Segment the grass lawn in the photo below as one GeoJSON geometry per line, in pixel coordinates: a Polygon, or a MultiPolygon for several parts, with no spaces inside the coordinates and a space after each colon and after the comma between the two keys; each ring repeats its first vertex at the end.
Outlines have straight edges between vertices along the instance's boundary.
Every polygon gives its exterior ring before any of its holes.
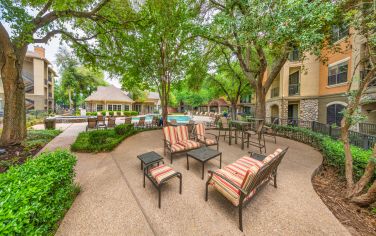
{"type": "MultiPolygon", "coordinates": [[[[71,150],[75,152],[107,152],[112,150],[126,138],[140,132],[145,131],[150,129],[136,129],[131,125],[127,125],[123,124],[117,126],[113,129],[101,130],[96,130],[85,132],[80,133],[75,141],[71,146],[71,150]]],[[[152,129],[156,128],[151,128],[152,129]]]]}

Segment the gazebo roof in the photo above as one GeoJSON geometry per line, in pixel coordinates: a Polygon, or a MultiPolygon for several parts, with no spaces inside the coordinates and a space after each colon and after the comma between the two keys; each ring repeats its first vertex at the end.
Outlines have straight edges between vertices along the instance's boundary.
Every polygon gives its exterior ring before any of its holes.
{"type": "Polygon", "coordinates": [[[218,106],[222,107],[229,106],[228,102],[223,99],[224,98],[221,98],[213,100],[208,103],[208,106],[218,106]]]}

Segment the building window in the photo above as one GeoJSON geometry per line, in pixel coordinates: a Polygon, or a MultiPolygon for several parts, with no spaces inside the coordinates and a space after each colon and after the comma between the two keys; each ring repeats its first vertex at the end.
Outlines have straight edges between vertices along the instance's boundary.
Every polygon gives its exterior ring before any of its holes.
{"type": "Polygon", "coordinates": [[[136,104],[134,107],[134,110],[140,113],[141,111],[141,105],[140,104],[136,104]]]}
{"type": "Polygon", "coordinates": [[[298,48],[293,47],[295,48],[290,52],[289,56],[289,60],[292,61],[299,61],[300,59],[300,54],[298,48]]]}
{"type": "Polygon", "coordinates": [[[298,95],[300,94],[299,81],[299,71],[297,71],[289,75],[289,96],[298,95]]]}
{"type": "Polygon", "coordinates": [[[129,111],[129,105],[124,105],[124,109],[125,111],[129,111]]]}
{"type": "Polygon", "coordinates": [[[344,24],[343,24],[339,26],[333,26],[332,29],[332,38],[331,36],[332,43],[334,43],[345,37],[349,35],[349,26],[344,24]]]}
{"type": "Polygon", "coordinates": [[[121,111],[121,105],[119,104],[108,104],[107,109],[108,107],[108,111],[121,111]]]}
{"type": "Polygon", "coordinates": [[[329,67],[328,70],[328,85],[333,85],[347,82],[347,76],[348,66],[348,62],[344,62],[337,65],[329,67]]]}
{"type": "Polygon", "coordinates": [[[242,97],[241,95],[240,102],[243,103],[250,103],[251,101],[251,95],[243,95],[242,97]]]}
{"type": "Polygon", "coordinates": [[[341,124],[341,121],[343,117],[343,113],[342,112],[345,108],[345,106],[341,104],[334,104],[327,107],[327,124],[331,124],[330,125],[334,124],[338,126],[342,125],[341,124]]]}
{"type": "Polygon", "coordinates": [[[103,105],[101,104],[97,104],[97,110],[98,112],[103,111],[103,105]]]}

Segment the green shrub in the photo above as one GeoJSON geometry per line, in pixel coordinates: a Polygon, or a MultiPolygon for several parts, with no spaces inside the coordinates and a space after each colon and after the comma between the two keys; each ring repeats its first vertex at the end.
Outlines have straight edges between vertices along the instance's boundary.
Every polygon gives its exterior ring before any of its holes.
{"type": "Polygon", "coordinates": [[[131,116],[137,116],[139,113],[136,111],[131,111],[131,116]]]}
{"type": "Polygon", "coordinates": [[[126,117],[130,117],[132,114],[132,112],[130,111],[124,111],[123,113],[126,117]]]}
{"type": "Polygon", "coordinates": [[[130,129],[133,129],[133,124],[119,124],[121,125],[117,125],[114,129],[116,134],[120,135],[124,135],[128,132],[129,132],[130,129]]]}
{"type": "Polygon", "coordinates": [[[82,115],[81,114],[79,110],[77,110],[76,112],[75,110],[75,115],[78,116],[82,115]]]}
{"type": "Polygon", "coordinates": [[[28,130],[27,132],[27,136],[23,144],[23,145],[27,151],[28,150],[39,148],[44,146],[45,145],[54,138],[62,132],[59,130],[28,130]]]}
{"type": "Polygon", "coordinates": [[[114,111],[109,111],[109,115],[112,116],[114,116],[114,111]]]}
{"type": "Polygon", "coordinates": [[[106,113],[106,111],[103,111],[101,112],[102,116],[106,116],[107,111],[106,113]]]}
{"type": "Polygon", "coordinates": [[[23,165],[12,167],[6,172],[0,175],[0,197],[1,201],[0,214],[0,235],[52,235],[57,228],[57,224],[62,218],[73,202],[77,194],[79,189],[74,183],[74,166],[76,162],[76,157],[67,151],[58,151],[42,154],[36,158],[26,161],[23,165]]]}
{"type": "Polygon", "coordinates": [[[119,116],[121,116],[121,111],[116,111],[116,115],[119,116]]]}
{"type": "MultiPolygon", "coordinates": [[[[273,129],[275,130],[278,135],[301,142],[308,144],[319,150],[322,154],[326,163],[335,167],[339,169],[341,174],[344,174],[345,168],[345,155],[344,150],[343,143],[328,136],[313,131],[309,129],[291,126],[287,126],[273,125],[273,129]]],[[[369,159],[372,154],[372,150],[365,150],[355,146],[351,146],[351,151],[353,158],[354,177],[358,179],[363,175],[364,171],[369,159]]],[[[376,178],[376,172],[375,170],[374,178],[376,178]]]]}

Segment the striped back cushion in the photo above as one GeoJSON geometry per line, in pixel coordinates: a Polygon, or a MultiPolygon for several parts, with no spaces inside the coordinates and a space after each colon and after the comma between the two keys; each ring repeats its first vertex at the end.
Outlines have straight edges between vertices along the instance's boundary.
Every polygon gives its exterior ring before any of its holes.
{"type": "Polygon", "coordinates": [[[171,126],[166,126],[168,127],[163,127],[163,129],[164,135],[166,140],[172,144],[176,144],[177,142],[177,135],[175,129],[175,127],[171,126]]]}
{"type": "Polygon", "coordinates": [[[196,125],[196,131],[197,135],[201,136],[205,136],[205,128],[203,123],[200,123],[196,125]]]}
{"type": "Polygon", "coordinates": [[[176,127],[177,135],[177,140],[178,142],[185,141],[189,139],[188,131],[188,127],[184,125],[180,125],[182,126],[178,126],[176,127]]]}
{"type": "Polygon", "coordinates": [[[250,167],[247,171],[242,183],[241,188],[245,188],[251,183],[254,178],[256,174],[259,170],[260,168],[256,165],[254,165],[250,167]]]}
{"type": "Polygon", "coordinates": [[[279,149],[276,149],[274,153],[268,155],[263,161],[264,165],[265,164],[269,162],[275,157],[282,152],[282,149],[278,148],[279,149]]]}

